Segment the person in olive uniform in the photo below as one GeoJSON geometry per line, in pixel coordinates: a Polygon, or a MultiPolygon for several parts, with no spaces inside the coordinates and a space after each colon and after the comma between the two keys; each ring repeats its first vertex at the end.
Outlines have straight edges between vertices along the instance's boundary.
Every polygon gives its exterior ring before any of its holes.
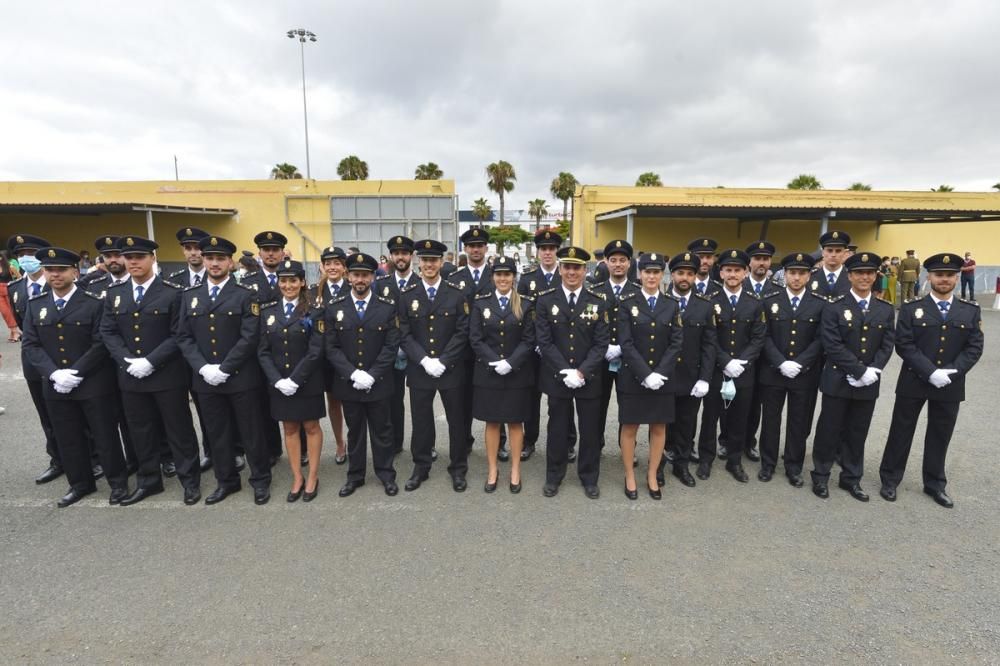
{"type": "Polygon", "coordinates": [[[402,290],[398,307],[401,329],[402,346],[408,357],[407,369],[412,425],[411,451],[414,462],[414,471],[404,486],[407,491],[416,490],[429,475],[435,438],[433,404],[434,394],[440,394],[448,424],[450,460],[448,470],[455,492],[462,492],[467,488],[468,442],[464,419],[465,392],[470,388],[465,383],[466,350],[468,342],[468,303],[458,285],[444,280],[439,273],[446,246],[439,241],[428,239],[416,242],[416,252],[421,260],[421,281],[402,290]]]}
{"type": "Polygon", "coordinates": [[[297,261],[284,260],[277,268],[281,300],[262,306],[260,312],[260,339],[257,352],[260,365],[267,382],[271,418],[282,423],[293,481],[287,500],[292,503],[301,497],[304,501],[312,501],[318,493],[318,476],[323,437],[320,421],[325,415],[324,388],[324,338],[323,307],[317,307],[306,288],[304,265],[297,261]],[[309,469],[308,480],[302,474],[302,432],[305,436],[309,469]]]}
{"type": "Polygon", "coordinates": [[[541,353],[540,388],[548,397],[548,415],[546,463],[546,479],[542,492],[547,497],[555,496],[566,473],[570,440],[568,425],[573,420],[574,404],[579,418],[580,448],[577,464],[577,471],[587,497],[596,500],[600,494],[598,483],[600,467],[600,371],[610,338],[607,305],[601,294],[583,288],[589,253],[579,247],[563,247],[557,251],[561,281],[558,287],[544,291],[537,297],[535,319],[536,341],[541,353]]]}
{"type": "Polygon", "coordinates": [[[625,494],[631,500],[637,499],[638,492],[633,465],[638,424],[649,424],[650,431],[647,488],[652,499],[659,500],[662,496],[657,476],[665,444],[668,425],[674,422],[675,404],[674,394],[667,383],[683,345],[683,328],[678,301],[659,292],[666,263],[663,254],[642,254],[637,260],[642,284],[640,291],[633,291],[622,297],[617,308],[617,330],[622,352],[622,364],[617,378],[621,450],[625,475],[625,494]]]}
{"type": "Polygon", "coordinates": [[[176,339],[182,288],[159,277],[154,270],[156,243],[138,236],[124,236],[116,242],[115,248],[124,258],[131,279],[107,288],[101,326],[102,339],[116,367],[124,415],[127,420],[137,460],[137,487],[120,504],[127,506],[164,491],[160,465],[164,436],[169,449],[174,470],[182,485],[184,504],[193,505],[200,500],[200,467],[197,438],[189,405],[190,369],[181,354],[176,339]]]}
{"type": "Polygon", "coordinates": [[[116,431],[115,396],[118,390],[113,367],[108,362],[108,353],[101,339],[100,328],[103,305],[101,298],[76,287],[75,281],[79,256],[68,250],[51,247],[37,251],[36,257],[43,266],[51,290],[29,300],[24,322],[23,345],[26,358],[44,380],[43,390],[62,464],[71,488],[58,502],[59,508],[68,506],[96,491],[85,428],[93,438],[102,467],[111,488],[109,503],[118,505],[127,494],[127,473],[118,435],[116,431]]]}
{"type": "Polygon", "coordinates": [[[916,296],[921,264],[915,255],[915,250],[906,250],[906,256],[900,261],[899,268],[899,281],[901,288],[901,302],[905,303],[906,301],[914,299],[916,296]]]}
{"type": "Polygon", "coordinates": [[[703,480],[709,478],[716,451],[716,425],[720,418],[725,422],[728,441],[735,443],[729,449],[726,461],[726,470],[738,481],[745,483],[748,477],[742,466],[742,446],[735,446],[736,442],[744,442],[754,386],[756,382],[756,363],[762,349],[766,333],[761,302],[753,293],[743,288],[749,257],[741,250],[731,249],[720,252],[719,261],[723,289],[710,297],[715,314],[717,341],[716,368],[704,407],[697,476],[703,480]],[[724,380],[732,380],[736,394],[725,408],[721,391],[724,387],[724,380]]]}
{"type": "Polygon", "coordinates": [[[270,498],[271,471],[263,433],[266,415],[261,412],[262,374],[257,358],[260,307],[251,288],[236,283],[229,271],[236,246],[224,238],[209,236],[202,239],[200,245],[208,276],[200,286],[186,289],[182,295],[182,309],[178,332],[178,343],[186,360],[193,370],[193,389],[199,396],[213,452],[214,470],[218,486],[206,499],[206,504],[215,504],[241,489],[240,477],[235,465],[235,446],[237,435],[245,450],[256,504],[266,504],[270,498]]]}
{"type": "Polygon", "coordinates": [[[762,462],[757,479],[770,482],[776,468],[780,444],[782,412],[787,401],[784,456],[784,470],[790,484],[795,487],[803,487],[802,472],[806,450],[806,444],[812,425],[816,398],[823,361],[820,325],[826,300],[805,288],[810,278],[813,261],[808,252],[786,254],[781,263],[785,279],[785,289],[764,296],[763,303],[767,329],[759,371],[758,384],[763,410],[760,445],[762,462]]]}
{"type": "Polygon", "coordinates": [[[828,483],[832,466],[839,450],[841,471],[838,485],[857,500],[866,502],[869,498],[860,485],[863,473],[865,443],[879,393],[881,372],[892,357],[894,338],[894,310],[891,304],[872,295],[872,289],[880,261],[880,254],[862,251],[851,256],[844,264],[852,287],[846,296],[833,296],[824,308],[821,325],[821,337],[826,358],[820,381],[822,404],[813,445],[813,491],[818,497],[829,498],[828,483]]]}
{"type": "MultiPolygon", "coordinates": [[[[16,234],[8,241],[13,257],[19,260],[22,270],[22,276],[8,284],[8,299],[18,327],[22,332],[25,326],[24,320],[29,300],[49,290],[44,271],[35,255],[38,250],[52,246],[48,241],[40,237],[28,234],[16,234]]],[[[44,484],[50,482],[63,474],[64,469],[60,459],[53,428],[44,397],[44,379],[29,361],[22,343],[21,352],[22,372],[45,438],[45,449],[49,460],[46,469],[34,479],[36,484],[44,484]]]]}
{"type": "Polygon", "coordinates": [[[888,501],[895,501],[897,488],[903,477],[919,415],[925,403],[929,406],[925,433],[922,476],[924,491],[940,505],[951,509],[953,502],[946,492],[945,460],[958,415],[960,404],[965,398],[965,377],[982,356],[984,341],[980,308],[975,301],[957,298],[954,294],[963,260],[959,254],[943,253],[930,256],[923,264],[928,273],[929,294],[901,306],[896,329],[895,350],[904,362],[897,381],[891,425],[880,468],[881,496],[888,501]]]}
{"type": "MultiPolygon", "coordinates": [[[[695,277],[701,260],[690,251],[673,256],[670,262],[671,279],[668,294],[678,301],[682,325],[682,347],[677,356],[673,373],[668,377],[667,387],[674,396],[675,423],[667,432],[667,448],[670,454],[673,475],[689,488],[697,485],[689,469],[693,454],[699,408],[710,387],[717,352],[714,313],[710,300],[694,292],[695,277]]],[[[662,486],[665,480],[663,473],[668,458],[664,455],[657,472],[657,482],[662,486]]]]}
{"type": "Polygon", "coordinates": [[[496,286],[492,292],[479,294],[474,301],[470,315],[469,332],[470,343],[475,357],[473,417],[486,422],[485,434],[488,468],[488,477],[484,488],[487,493],[495,492],[499,475],[498,460],[502,425],[507,424],[512,457],[509,487],[513,494],[521,491],[520,463],[523,440],[523,423],[530,415],[532,394],[537,373],[532,313],[533,299],[529,296],[521,296],[513,289],[517,273],[516,263],[509,257],[499,256],[492,266],[492,280],[496,286]]]}
{"type": "Polygon", "coordinates": [[[808,285],[808,290],[828,299],[833,297],[845,295],[850,291],[851,285],[844,265],[849,253],[847,247],[850,243],[850,236],[844,231],[830,231],[820,235],[819,242],[821,249],[821,266],[814,270],[812,277],[808,285]]]}
{"type": "MultiPolygon", "coordinates": [[[[350,285],[345,278],[347,254],[339,247],[329,246],[322,251],[320,257],[322,269],[325,279],[318,284],[310,287],[316,306],[322,308],[348,290],[350,285]]],[[[341,465],[347,462],[346,442],[343,431],[344,417],[342,406],[332,392],[333,376],[328,365],[324,363],[324,373],[328,412],[336,443],[335,464],[341,465]]]]}
{"type": "Polygon", "coordinates": [[[378,262],[373,256],[357,253],[349,256],[347,262],[351,289],[331,301],[325,313],[327,362],[332,366],[334,376],[333,391],[343,406],[348,428],[348,446],[349,464],[346,482],[339,492],[340,497],[347,497],[365,483],[367,460],[367,442],[370,437],[374,472],[389,497],[399,493],[393,461],[392,440],[393,435],[390,407],[394,387],[392,374],[400,341],[399,316],[395,301],[391,298],[374,293],[372,287],[378,262]]]}

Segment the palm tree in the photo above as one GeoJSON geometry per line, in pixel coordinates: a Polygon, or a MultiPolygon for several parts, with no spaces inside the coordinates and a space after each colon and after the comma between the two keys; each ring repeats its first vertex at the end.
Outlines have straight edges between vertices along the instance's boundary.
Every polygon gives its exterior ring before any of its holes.
{"type": "Polygon", "coordinates": [[[948,185],[941,185],[937,188],[932,188],[931,191],[934,192],[940,192],[942,193],[951,192],[955,191],[953,187],[948,185]]]}
{"type": "Polygon", "coordinates": [[[636,182],[636,186],[651,187],[662,187],[663,183],[658,173],[652,172],[645,172],[640,174],[636,182]]]}
{"type": "Polygon", "coordinates": [[[296,166],[288,163],[277,163],[271,171],[270,178],[275,180],[296,179],[302,179],[303,177],[296,166]]]}
{"type": "Polygon", "coordinates": [[[575,189],[578,183],[577,179],[570,172],[560,172],[556,178],[554,178],[550,186],[550,191],[554,197],[563,201],[563,220],[568,219],[568,202],[575,194],[575,189]]]}
{"type": "Polygon", "coordinates": [[[538,231],[542,217],[548,214],[548,210],[546,205],[546,201],[542,199],[535,199],[529,202],[528,212],[531,217],[535,218],[536,222],[535,230],[538,231]]]}
{"type": "Polygon", "coordinates": [[[499,195],[500,203],[500,223],[504,225],[505,219],[505,193],[511,192],[514,188],[514,182],[516,179],[516,174],[512,165],[506,161],[500,160],[490,164],[486,168],[487,179],[487,184],[490,190],[495,192],[499,195]]]}
{"type": "Polygon", "coordinates": [[[994,185],[993,184],[992,188],[997,190],[1000,191],[1000,183],[998,183],[994,185]]]}
{"type": "Polygon", "coordinates": [[[815,175],[809,174],[800,174],[787,184],[787,189],[804,190],[818,190],[823,189],[822,183],[817,179],[815,175]]]}
{"type": "MultiPolygon", "coordinates": [[[[493,209],[487,202],[485,198],[478,198],[473,203],[472,212],[479,221],[482,227],[483,222],[491,217],[493,213],[493,209]]],[[[503,226],[503,220],[500,221],[500,226],[503,226]]]]}
{"type": "Polygon", "coordinates": [[[847,189],[851,191],[871,191],[873,187],[869,184],[867,184],[860,182],[853,182],[847,189]]]}
{"type": "Polygon", "coordinates": [[[444,174],[435,162],[428,162],[428,163],[418,165],[415,170],[415,180],[440,180],[444,174]]]}
{"type": "Polygon", "coordinates": [[[364,161],[354,155],[350,155],[339,162],[337,172],[342,180],[367,180],[369,175],[368,164],[364,161]]]}

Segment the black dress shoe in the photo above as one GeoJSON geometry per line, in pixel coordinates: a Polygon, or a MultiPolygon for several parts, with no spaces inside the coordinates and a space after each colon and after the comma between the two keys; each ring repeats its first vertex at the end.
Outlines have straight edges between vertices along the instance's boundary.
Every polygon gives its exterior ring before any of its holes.
{"type": "Polygon", "coordinates": [[[436,448],[432,448],[431,453],[431,457],[432,461],[436,461],[438,458],[438,453],[436,450],[436,448]]]}
{"type": "Polygon", "coordinates": [[[766,482],[770,482],[773,477],[773,470],[766,467],[762,467],[759,471],[757,477],[759,481],[766,482]]]}
{"type": "MultiPolygon", "coordinates": [[[[679,479],[682,484],[687,487],[695,487],[696,483],[687,466],[676,466],[673,468],[672,475],[679,479]]],[[[661,480],[659,474],[657,480],[660,486],[665,485],[663,480],[661,480]]]]}
{"type": "Polygon", "coordinates": [[[517,494],[521,492],[522,487],[521,483],[515,484],[511,482],[509,486],[510,493],[517,494]]]}
{"type": "Polygon", "coordinates": [[[384,483],[384,490],[386,495],[391,497],[397,495],[399,491],[398,485],[393,481],[388,481],[384,483]]]}
{"type": "Polygon", "coordinates": [[[108,501],[110,505],[121,505],[128,495],[129,495],[127,486],[124,487],[112,488],[108,501]]]}
{"type": "Polygon", "coordinates": [[[365,480],[354,480],[348,479],[340,490],[338,494],[341,497],[348,497],[354,493],[356,489],[361,487],[365,484],[365,480]]]}
{"type": "Polygon", "coordinates": [[[234,461],[235,469],[237,472],[241,471],[245,468],[246,462],[245,456],[241,455],[236,455],[234,461]]]}
{"type": "Polygon", "coordinates": [[[199,463],[201,472],[205,472],[211,469],[213,465],[213,462],[211,458],[206,456],[201,456],[199,463]]]}
{"type": "Polygon", "coordinates": [[[317,484],[312,492],[306,491],[303,492],[303,502],[311,502],[318,496],[319,482],[317,478],[317,484]]]}
{"type": "Polygon", "coordinates": [[[414,474],[408,479],[404,485],[404,489],[409,492],[419,489],[423,481],[427,480],[428,476],[424,475],[414,474]]]}
{"type": "Polygon", "coordinates": [[[662,470],[658,470],[656,474],[656,477],[658,485],[661,486],[665,485],[665,478],[664,474],[662,470]]]}
{"type": "Polygon", "coordinates": [[[717,458],[721,460],[726,460],[728,457],[728,450],[726,446],[720,444],[718,447],[717,458]]]}
{"type": "Polygon", "coordinates": [[[895,502],[897,498],[896,488],[892,486],[886,485],[882,485],[880,489],[880,496],[885,500],[891,502],[895,502]]]}
{"type": "Polygon", "coordinates": [[[555,496],[558,492],[559,488],[559,485],[546,483],[543,486],[543,495],[550,498],[555,496]]]}
{"type": "Polygon", "coordinates": [[[759,462],[761,458],[758,450],[756,446],[749,448],[745,453],[746,457],[750,460],[754,462],[759,462]]]}
{"type": "Polygon", "coordinates": [[[452,482],[453,488],[455,492],[464,492],[467,488],[467,482],[465,477],[460,475],[453,475],[452,478],[452,482]]]}
{"type": "Polygon", "coordinates": [[[68,493],[58,500],[57,505],[60,508],[64,508],[76,503],[88,495],[96,492],[96,488],[89,489],[84,491],[81,491],[71,488],[68,493]]]}
{"type": "Polygon", "coordinates": [[[592,499],[598,499],[600,495],[600,491],[598,486],[594,485],[584,486],[584,491],[587,498],[592,499]]]}
{"type": "Polygon", "coordinates": [[[104,471],[102,465],[98,464],[92,465],[92,476],[95,481],[101,479],[104,475],[104,471]]]}
{"type": "Polygon", "coordinates": [[[792,473],[787,475],[788,483],[794,487],[799,488],[803,487],[804,483],[803,479],[801,475],[797,473],[792,473]]]}
{"type": "Polygon", "coordinates": [[[657,500],[662,500],[662,493],[660,488],[654,489],[647,485],[647,489],[649,494],[652,499],[657,500]]]}
{"type": "Polygon", "coordinates": [[[507,462],[510,458],[510,450],[505,447],[501,447],[498,452],[498,460],[502,462],[507,462]]]}
{"type": "Polygon", "coordinates": [[[254,503],[257,505],[263,505],[267,503],[270,499],[270,493],[269,488],[265,487],[254,487],[254,503]]]}
{"type": "Polygon", "coordinates": [[[926,487],[924,489],[924,493],[930,496],[939,505],[946,508],[954,508],[954,501],[946,494],[944,490],[936,490],[926,487]]]}
{"type": "Polygon", "coordinates": [[[298,491],[291,491],[287,494],[286,499],[286,503],[293,503],[299,500],[304,492],[305,483],[304,480],[298,491]]]}
{"type": "Polygon", "coordinates": [[[859,483],[849,483],[839,482],[838,487],[848,492],[855,499],[862,502],[869,502],[869,497],[862,489],[859,483]]]}
{"type": "Polygon", "coordinates": [[[347,461],[347,456],[346,454],[342,456],[340,455],[335,455],[335,457],[334,461],[336,465],[342,465],[346,463],[347,461]]]}
{"type": "Polygon", "coordinates": [[[121,506],[127,506],[135,504],[147,498],[164,492],[164,487],[161,485],[157,487],[147,488],[138,488],[130,494],[120,500],[121,506]]]}
{"type": "Polygon", "coordinates": [[[520,455],[521,461],[526,461],[531,458],[535,451],[535,445],[525,445],[520,455]]]}
{"type": "Polygon", "coordinates": [[[569,450],[567,458],[568,462],[572,463],[572,462],[576,461],[577,457],[577,453],[575,447],[569,450]]]}
{"type": "Polygon", "coordinates": [[[168,478],[172,478],[176,476],[177,472],[176,468],[176,464],[172,461],[161,464],[161,471],[164,476],[168,478]]]}
{"type": "Polygon", "coordinates": [[[747,483],[750,479],[740,463],[733,466],[727,465],[726,469],[734,479],[741,483],[747,483]]]}
{"type": "Polygon", "coordinates": [[[49,482],[59,477],[64,473],[60,465],[52,464],[35,478],[35,483],[41,485],[49,482]]]}
{"type": "Polygon", "coordinates": [[[705,461],[700,462],[696,471],[696,475],[699,479],[703,480],[707,480],[711,474],[711,464],[705,461]]]}
{"type": "Polygon", "coordinates": [[[201,498],[201,493],[199,488],[184,488],[183,500],[184,504],[190,506],[199,502],[201,498]]]}
{"type": "Polygon", "coordinates": [[[826,483],[814,482],[812,488],[813,493],[818,497],[825,499],[829,498],[828,486],[826,483]]]}
{"type": "Polygon", "coordinates": [[[220,502],[230,495],[240,491],[242,486],[237,486],[228,488],[223,486],[218,486],[205,500],[205,505],[212,505],[220,502]]]}
{"type": "Polygon", "coordinates": [[[629,490],[626,484],[624,490],[626,497],[630,500],[638,500],[638,494],[637,489],[633,490],[629,490]]]}

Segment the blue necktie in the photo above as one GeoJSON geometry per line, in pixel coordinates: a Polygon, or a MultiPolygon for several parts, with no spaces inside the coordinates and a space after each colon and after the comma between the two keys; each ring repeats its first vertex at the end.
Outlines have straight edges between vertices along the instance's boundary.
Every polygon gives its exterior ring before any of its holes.
{"type": "Polygon", "coordinates": [[[655,308],[656,300],[657,300],[655,296],[649,296],[647,300],[650,309],[654,309],[655,308]]]}
{"type": "Polygon", "coordinates": [[[798,296],[793,296],[791,300],[791,303],[793,310],[797,310],[798,305],[800,300],[798,296]]]}
{"type": "Polygon", "coordinates": [[[55,305],[57,310],[61,311],[65,305],[66,304],[66,300],[61,298],[55,300],[55,305]]]}
{"type": "Polygon", "coordinates": [[[684,311],[686,307],[687,302],[687,298],[685,297],[680,297],[679,302],[680,300],[680,307],[681,311],[684,311]]]}
{"type": "Polygon", "coordinates": [[[136,288],[135,303],[141,303],[144,293],[144,286],[137,286],[136,288]]]}
{"type": "Polygon", "coordinates": [[[836,283],[836,275],[832,273],[828,273],[827,278],[828,284],[830,287],[834,287],[836,283]]]}
{"type": "Polygon", "coordinates": [[[272,274],[268,276],[268,280],[270,288],[274,289],[276,285],[277,279],[276,275],[272,274]]]}
{"type": "Polygon", "coordinates": [[[31,286],[31,296],[33,297],[38,296],[41,292],[41,285],[38,283],[33,283],[31,286]]]}
{"type": "Polygon", "coordinates": [[[430,287],[428,288],[427,289],[427,295],[429,299],[429,300],[433,301],[436,295],[437,289],[434,287],[430,287]]]}
{"type": "Polygon", "coordinates": [[[336,297],[339,293],[341,286],[340,284],[331,284],[330,286],[331,296],[336,297]]]}
{"type": "Polygon", "coordinates": [[[546,273],[545,277],[547,284],[551,284],[553,273],[546,273]]]}
{"type": "Polygon", "coordinates": [[[365,310],[365,300],[356,300],[357,311],[359,319],[363,319],[365,310]]]}
{"type": "Polygon", "coordinates": [[[210,292],[210,299],[215,300],[218,295],[220,287],[216,285],[211,287],[210,292]]]}
{"type": "Polygon", "coordinates": [[[192,286],[198,286],[201,284],[202,280],[201,276],[197,274],[196,273],[193,277],[192,282],[192,286]]]}
{"type": "Polygon", "coordinates": [[[400,291],[401,290],[405,287],[406,281],[405,279],[399,279],[398,281],[400,291]]]}
{"type": "Polygon", "coordinates": [[[614,285],[613,287],[615,298],[620,298],[622,287],[619,285],[614,285]]]}
{"type": "Polygon", "coordinates": [[[865,312],[867,311],[868,302],[866,299],[862,299],[858,301],[858,304],[862,311],[865,312]]]}
{"type": "Polygon", "coordinates": [[[755,295],[760,296],[762,290],[762,286],[760,283],[756,283],[758,284],[755,284],[755,295]]]}
{"type": "Polygon", "coordinates": [[[290,319],[295,307],[295,303],[286,303],[285,308],[285,315],[286,319],[290,319]]]}
{"type": "Polygon", "coordinates": [[[473,278],[477,286],[480,279],[480,271],[478,268],[473,270],[473,278]]]}
{"type": "Polygon", "coordinates": [[[509,301],[508,297],[504,296],[499,297],[499,302],[502,310],[506,310],[506,309],[508,305],[509,301]]]}
{"type": "Polygon", "coordinates": [[[737,296],[731,294],[730,298],[730,302],[733,308],[735,308],[737,303],[737,296]]]}
{"type": "Polygon", "coordinates": [[[576,296],[575,292],[571,292],[569,296],[569,304],[570,308],[574,308],[576,303],[576,296]]]}
{"type": "Polygon", "coordinates": [[[948,311],[951,303],[943,301],[938,302],[938,306],[941,312],[942,319],[947,319],[948,311]]]}
{"type": "Polygon", "coordinates": [[[698,293],[703,295],[705,291],[705,283],[697,283],[696,285],[696,289],[698,293]]]}

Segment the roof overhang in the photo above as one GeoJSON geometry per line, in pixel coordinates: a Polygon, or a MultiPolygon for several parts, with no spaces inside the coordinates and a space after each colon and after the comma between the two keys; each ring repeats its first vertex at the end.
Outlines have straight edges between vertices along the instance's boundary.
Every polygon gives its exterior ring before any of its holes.
{"type": "Polygon", "coordinates": [[[91,216],[107,214],[140,212],[197,214],[206,215],[234,216],[239,212],[235,209],[170,205],[129,202],[110,202],[104,203],[86,202],[64,203],[44,203],[17,202],[13,203],[0,203],[0,214],[6,213],[91,216]]]}
{"type": "Polygon", "coordinates": [[[951,222],[994,221],[1000,220],[1000,212],[993,210],[958,210],[898,208],[878,208],[874,207],[852,208],[773,206],[662,204],[635,204],[600,214],[594,218],[599,222],[631,217],[636,218],[676,218],[733,219],[741,221],[770,220],[792,220],[815,221],[834,218],[840,221],[865,221],[880,224],[946,223],[951,222]]]}

